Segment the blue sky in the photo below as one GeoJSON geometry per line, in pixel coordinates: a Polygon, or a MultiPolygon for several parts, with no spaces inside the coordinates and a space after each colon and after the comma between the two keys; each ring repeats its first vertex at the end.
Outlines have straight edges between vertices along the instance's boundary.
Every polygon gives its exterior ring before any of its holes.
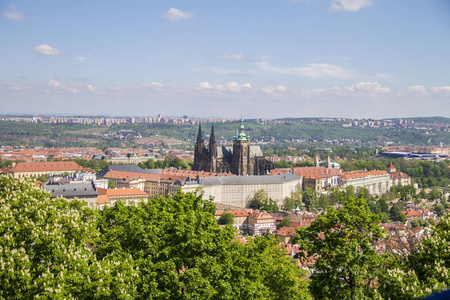
{"type": "Polygon", "coordinates": [[[450,0],[283,0],[207,1],[71,0],[41,0],[2,0],[0,4],[0,113],[47,113],[68,114],[150,116],[158,114],[233,118],[243,113],[246,118],[313,117],[324,116],[329,117],[380,118],[424,116],[450,116],[450,0]]]}

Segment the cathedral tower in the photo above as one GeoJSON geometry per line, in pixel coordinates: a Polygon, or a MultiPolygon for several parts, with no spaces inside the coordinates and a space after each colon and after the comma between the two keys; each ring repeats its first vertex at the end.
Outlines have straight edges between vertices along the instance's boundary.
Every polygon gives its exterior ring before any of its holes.
{"type": "Polygon", "coordinates": [[[210,172],[217,172],[217,161],[218,155],[217,148],[214,131],[214,124],[212,124],[210,139],[209,146],[209,151],[208,153],[210,161],[210,172]]]}
{"type": "Polygon", "coordinates": [[[236,132],[233,143],[233,155],[231,165],[231,169],[233,174],[240,175],[244,175],[253,174],[253,170],[249,170],[250,141],[244,131],[243,117],[241,115],[241,119],[239,128],[236,132]]]}
{"type": "Polygon", "coordinates": [[[199,125],[199,129],[194,154],[194,161],[193,170],[202,170],[204,166],[204,157],[205,157],[207,153],[202,134],[201,123],[199,125]]]}

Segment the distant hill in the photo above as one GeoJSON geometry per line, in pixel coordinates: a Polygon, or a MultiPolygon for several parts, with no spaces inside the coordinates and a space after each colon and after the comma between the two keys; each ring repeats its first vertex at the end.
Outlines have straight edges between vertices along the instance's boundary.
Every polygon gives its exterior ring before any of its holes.
{"type": "Polygon", "coordinates": [[[450,124],[450,118],[443,117],[437,116],[433,116],[435,117],[424,117],[406,118],[412,120],[415,122],[430,123],[439,123],[450,124]]]}

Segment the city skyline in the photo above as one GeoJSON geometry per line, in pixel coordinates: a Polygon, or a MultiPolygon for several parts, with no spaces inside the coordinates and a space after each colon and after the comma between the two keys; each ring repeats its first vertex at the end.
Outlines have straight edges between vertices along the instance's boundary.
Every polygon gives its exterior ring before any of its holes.
{"type": "Polygon", "coordinates": [[[450,31],[450,3],[446,1],[329,0],[231,1],[198,1],[191,3],[180,1],[91,1],[50,1],[35,3],[23,0],[5,1],[0,6],[0,38],[3,42],[0,52],[0,114],[120,115],[124,116],[177,115],[236,118],[243,112],[246,118],[314,117],[381,118],[436,116],[450,117],[450,42],[448,38],[450,31]]]}

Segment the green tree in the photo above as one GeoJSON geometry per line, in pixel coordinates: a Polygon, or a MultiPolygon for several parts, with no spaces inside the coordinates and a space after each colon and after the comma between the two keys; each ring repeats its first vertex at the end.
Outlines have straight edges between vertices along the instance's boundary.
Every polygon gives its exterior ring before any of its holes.
{"type": "Polygon", "coordinates": [[[298,206],[302,206],[302,188],[300,184],[298,184],[295,189],[291,194],[291,197],[286,197],[283,202],[282,209],[287,212],[291,211],[298,206]]]}
{"type": "Polygon", "coordinates": [[[418,299],[434,292],[446,289],[450,286],[450,278],[448,275],[450,271],[450,250],[448,246],[450,242],[450,221],[448,217],[444,217],[440,219],[439,224],[434,227],[432,235],[423,239],[412,250],[411,254],[404,258],[391,258],[391,264],[388,271],[383,273],[380,277],[380,291],[385,298],[396,299],[418,299]]]}
{"type": "Polygon", "coordinates": [[[444,206],[439,204],[434,206],[434,210],[438,217],[442,217],[446,212],[446,210],[444,206]]]}
{"type": "Polygon", "coordinates": [[[108,189],[112,189],[116,188],[116,187],[113,181],[111,179],[109,180],[108,181],[108,189]]]}
{"type": "Polygon", "coordinates": [[[226,224],[233,225],[234,223],[234,215],[230,213],[224,212],[220,217],[218,221],[218,224],[223,225],[228,225],[226,224]]]}
{"type": "Polygon", "coordinates": [[[147,169],[155,169],[155,161],[153,159],[149,159],[143,163],[141,167],[147,169]]]}
{"type": "Polygon", "coordinates": [[[306,187],[304,191],[302,193],[302,200],[305,205],[309,211],[310,210],[317,206],[318,198],[316,191],[309,187],[306,187]]]}
{"type": "Polygon", "coordinates": [[[101,298],[130,299],[136,296],[136,286],[141,281],[134,263],[126,253],[111,252],[101,260],[97,258],[94,245],[99,235],[97,228],[98,212],[85,206],[84,202],[74,200],[69,202],[63,199],[51,199],[51,195],[36,187],[35,182],[21,180],[16,184],[12,178],[0,177],[0,287],[2,299],[32,299],[36,297],[59,299],[76,299],[101,298]]]}
{"type": "Polygon", "coordinates": [[[346,195],[351,196],[352,196],[356,195],[356,190],[354,186],[352,185],[348,185],[350,186],[345,187],[345,191],[346,195]]]}
{"type": "Polygon", "coordinates": [[[277,203],[269,197],[264,189],[259,189],[261,190],[256,191],[253,198],[252,198],[250,202],[249,207],[250,208],[258,210],[263,210],[269,212],[278,212],[279,210],[277,203]]]}
{"type": "Polygon", "coordinates": [[[315,299],[369,299],[376,298],[378,293],[374,285],[382,269],[385,259],[383,255],[378,254],[374,247],[379,241],[386,238],[386,233],[380,228],[381,215],[372,214],[365,199],[349,195],[344,198],[344,207],[340,210],[329,208],[324,216],[318,216],[317,220],[308,227],[298,229],[293,243],[298,243],[302,251],[299,255],[301,259],[314,258],[315,262],[310,280],[310,290],[315,299]]]}
{"type": "Polygon", "coordinates": [[[291,225],[291,221],[289,217],[284,217],[281,222],[277,225],[277,229],[281,228],[282,227],[290,227],[291,225]]]}
{"type": "Polygon", "coordinates": [[[390,210],[390,216],[393,221],[397,221],[402,223],[406,222],[406,217],[404,213],[402,212],[404,207],[404,205],[402,202],[398,202],[393,205],[390,210]]]}
{"type": "Polygon", "coordinates": [[[389,213],[389,207],[387,203],[386,204],[386,200],[382,197],[379,201],[379,205],[380,205],[381,212],[385,213],[389,213]]]}
{"type": "Polygon", "coordinates": [[[318,200],[318,207],[325,209],[329,207],[330,205],[330,200],[329,196],[325,194],[321,194],[318,200]]]}
{"type": "Polygon", "coordinates": [[[136,283],[138,294],[135,298],[140,299],[285,299],[289,298],[302,299],[307,298],[306,282],[300,278],[305,274],[286,258],[286,253],[279,247],[277,239],[261,237],[250,239],[245,245],[236,242],[234,229],[230,226],[222,228],[218,225],[213,213],[215,209],[214,205],[191,193],[185,194],[179,192],[172,198],[163,198],[149,199],[148,203],[137,206],[125,206],[119,202],[113,207],[103,209],[99,226],[102,240],[97,246],[100,260],[115,252],[128,253],[139,269],[140,282],[136,283]]]}
{"type": "Polygon", "coordinates": [[[433,201],[441,198],[442,195],[440,191],[435,187],[433,187],[430,191],[428,195],[428,199],[433,201]]]}

